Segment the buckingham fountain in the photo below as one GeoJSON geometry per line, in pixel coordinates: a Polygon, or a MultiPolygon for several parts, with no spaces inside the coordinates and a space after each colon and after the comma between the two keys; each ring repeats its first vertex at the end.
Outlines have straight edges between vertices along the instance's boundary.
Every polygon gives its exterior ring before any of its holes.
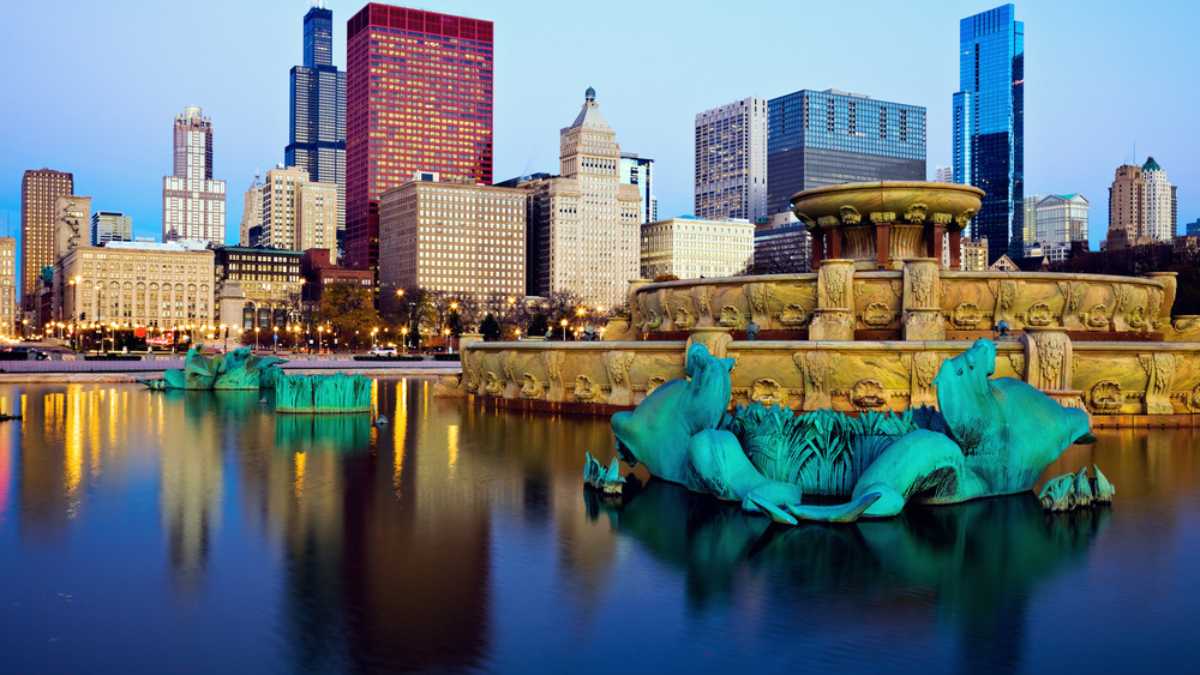
{"type": "Polygon", "coordinates": [[[830,409],[844,413],[895,412],[939,405],[935,378],[944,362],[966,352],[979,337],[995,337],[991,370],[998,377],[1020,380],[1066,407],[1086,410],[1093,426],[1193,426],[1200,411],[1200,317],[1171,315],[1177,280],[1170,271],[1140,277],[1044,272],[962,271],[958,254],[961,234],[979,208],[983,191],[966,185],[926,182],[874,182],[839,185],[804,191],[792,197],[793,212],[812,232],[814,273],[728,277],[660,282],[631,281],[625,313],[610,320],[599,342],[483,342],[464,339],[459,391],[500,407],[556,412],[607,414],[634,407],[666,382],[684,377],[688,348],[699,343],[716,359],[732,359],[730,408],[755,402],[800,412],[830,409]]]}

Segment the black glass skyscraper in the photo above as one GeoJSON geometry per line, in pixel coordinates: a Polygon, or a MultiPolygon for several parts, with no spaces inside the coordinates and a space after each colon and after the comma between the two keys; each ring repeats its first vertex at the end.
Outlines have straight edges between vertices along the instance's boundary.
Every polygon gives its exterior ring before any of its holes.
{"type": "Polygon", "coordinates": [[[960,20],[960,87],[953,97],[953,174],[955,182],[971,184],[986,191],[980,211],[972,222],[973,238],[987,237],[989,264],[1007,252],[1022,255],[1023,209],[1023,22],[1015,20],[1015,7],[1008,4],[960,20]]]}
{"type": "Polygon", "coordinates": [[[289,143],[285,149],[285,165],[306,168],[311,180],[337,184],[339,205],[338,230],[345,226],[345,150],[346,86],[345,73],[332,65],[332,11],[321,7],[313,7],[304,16],[304,64],[292,68],[290,72],[290,130],[289,143]]]}

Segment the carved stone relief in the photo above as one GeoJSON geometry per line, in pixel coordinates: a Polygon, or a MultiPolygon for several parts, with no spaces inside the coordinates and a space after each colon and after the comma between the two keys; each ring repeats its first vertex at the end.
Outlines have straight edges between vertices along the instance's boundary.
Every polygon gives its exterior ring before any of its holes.
{"type": "Polygon", "coordinates": [[[1140,354],[1138,358],[1140,364],[1147,375],[1147,383],[1144,397],[1147,414],[1170,414],[1174,411],[1170,401],[1170,392],[1175,373],[1176,358],[1173,354],[1156,352],[1151,354],[1140,354]]]}
{"type": "Polygon", "coordinates": [[[857,381],[853,386],[850,393],[851,403],[857,408],[861,410],[880,408],[886,404],[886,394],[882,384],[877,380],[868,378],[857,381]]]}
{"type": "Polygon", "coordinates": [[[608,376],[610,387],[608,402],[615,405],[631,405],[633,401],[633,394],[629,374],[635,355],[631,352],[618,351],[606,353],[603,358],[604,365],[608,376]]]}

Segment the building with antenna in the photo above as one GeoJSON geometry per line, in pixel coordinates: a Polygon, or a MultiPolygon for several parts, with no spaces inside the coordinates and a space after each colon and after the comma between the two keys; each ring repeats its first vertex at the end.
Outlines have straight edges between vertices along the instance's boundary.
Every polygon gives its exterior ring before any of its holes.
{"type": "Polygon", "coordinates": [[[1118,167],[1109,190],[1109,219],[1107,236],[1105,244],[1107,248],[1120,248],[1170,240],[1175,236],[1177,220],[1177,206],[1176,187],[1170,183],[1166,173],[1153,157],[1149,157],[1142,165],[1125,164],[1118,167]]]}
{"type": "Polygon", "coordinates": [[[303,25],[303,64],[295,66],[290,70],[289,142],[285,149],[285,165],[304,169],[312,181],[335,184],[338,196],[338,230],[345,228],[346,73],[332,64],[332,12],[320,3],[305,13],[303,25]]]}

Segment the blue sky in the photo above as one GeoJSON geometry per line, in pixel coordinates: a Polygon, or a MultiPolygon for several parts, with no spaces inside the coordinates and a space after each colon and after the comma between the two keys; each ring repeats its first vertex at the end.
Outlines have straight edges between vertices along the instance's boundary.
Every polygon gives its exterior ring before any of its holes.
{"type": "MultiPolygon", "coordinates": [[[[558,168],[558,130],[575,117],[586,87],[592,85],[623,149],[656,158],[661,215],[692,211],[692,126],[696,111],[748,96],[772,97],[802,88],[838,88],[928,107],[928,170],[950,162],[951,95],[957,85],[958,20],[999,2],[767,2],[603,2],[598,17],[574,2],[425,1],[416,7],[494,20],[496,27],[495,147],[496,179],[558,168]]],[[[138,235],[160,235],[161,177],[170,170],[171,119],[187,104],[201,104],[215,125],[215,177],[228,181],[228,238],[236,239],[244,191],[255,173],[281,161],[288,127],[288,69],[301,60],[301,22],[307,0],[210,0],[192,3],[122,0],[47,3],[13,0],[0,27],[0,58],[7,64],[0,115],[0,231],[19,232],[19,187],[23,169],[48,166],[75,172],[77,193],[94,196],[93,208],[130,212],[138,235]]],[[[1103,237],[1107,222],[1107,188],[1117,164],[1152,153],[1179,188],[1179,226],[1200,217],[1200,134],[1195,133],[1200,57],[1192,32],[1200,17],[1196,2],[1017,2],[1017,16],[1026,23],[1026,193],[1080,192],[1090,199],[1093,246],[1103,237]]],[[[345,67],[345,20],[362,6],[362,1],[327,0],[335,19],[335,64],[345,67]]]]}

